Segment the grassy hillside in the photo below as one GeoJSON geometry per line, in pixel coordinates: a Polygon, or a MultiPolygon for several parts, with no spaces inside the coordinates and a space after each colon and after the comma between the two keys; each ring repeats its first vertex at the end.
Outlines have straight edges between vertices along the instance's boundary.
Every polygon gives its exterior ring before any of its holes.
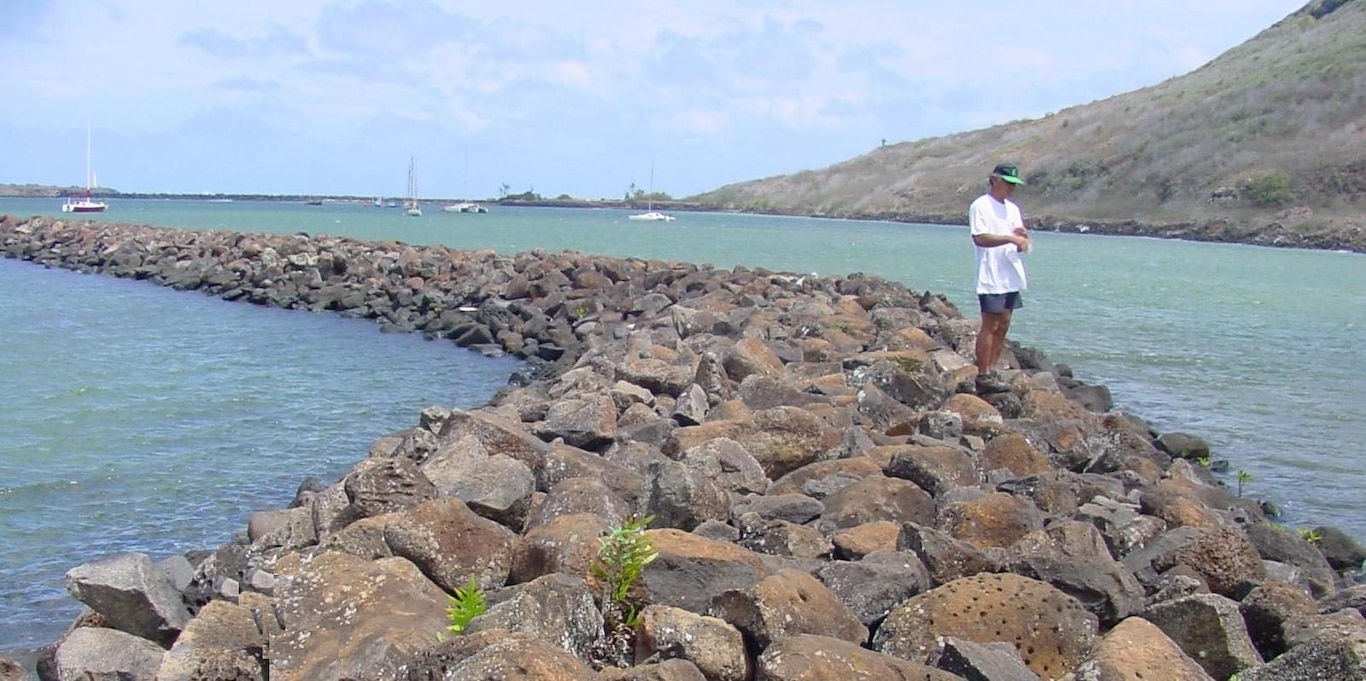
{"type": "Polygon", "coordinates": [[[1150,87],[1032,119],[948,136],[891,145],[824,169],[730,185],[690,199],[728,209],[801,214],[963,223],[967,204],[984,190],[986,171],[999,160],[1017,161],[1030,185],[1016,195],[1026,212],[1042,228],[1071,228],[1083,223],[1098,231],[1154,234],[1366,250],[1366,15],[1366,0],[1317,0],[1196,71],[1150,87]]]}

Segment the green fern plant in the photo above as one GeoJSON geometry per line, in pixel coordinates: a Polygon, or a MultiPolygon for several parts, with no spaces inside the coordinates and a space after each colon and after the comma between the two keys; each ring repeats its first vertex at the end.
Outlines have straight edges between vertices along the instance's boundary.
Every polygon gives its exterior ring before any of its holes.
{"type": "Polygon", "coordinates": [[[483,590],[479,587],[474,576],[470,576],[464,587],[456,588],[454,595],[449,597],[450,605],[447,611],[448,620],[450,624],[447,628],[448,632],[458,635],[463,633],[473,619],[487,611],[487,604],[483,590]]]}
{"type": "Polygon", "coordinates": [[[1312,545],[1318,545],[1322,539],[1322,535],[1317,529],[1311,528],[1299,528],[1297,531],[1300,537],[1312,545]]]}
{"type": "Polygon", "coordinates": [[[644,568],[658,557],[658,552],[653,548],[644,532],[655,517],[648,515],[643,517],[631,517],[609,530],[608,534],[600,539],[600,547],[592,568],[593,575],[602,582],[605,588],[605,600],[626,608],[625,622],[629,627],[635,623],[636,609],[629,599],[629,592],[644,568]]]}

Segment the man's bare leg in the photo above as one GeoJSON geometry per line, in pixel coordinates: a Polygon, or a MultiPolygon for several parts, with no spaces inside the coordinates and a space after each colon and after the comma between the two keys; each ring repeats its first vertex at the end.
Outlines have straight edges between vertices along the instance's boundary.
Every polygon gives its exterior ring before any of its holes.
{"type": "Polygon", "coordinates": [[[982,313],[980,326],[975,345],[976,364],[979,374],[986,374],[995,366],[1003,350],[1006,334],[1010,323],[1011,311],[1007,310],[1000,313],[982,313]]]}

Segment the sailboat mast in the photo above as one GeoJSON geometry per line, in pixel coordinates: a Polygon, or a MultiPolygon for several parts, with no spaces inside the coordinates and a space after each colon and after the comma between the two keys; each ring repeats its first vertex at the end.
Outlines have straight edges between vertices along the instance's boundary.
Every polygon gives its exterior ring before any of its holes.
{"type": "Polygon", "coordinates": [[[88,120],[87,129],[86,187],[86,199],[90,198],[91,194],[92,176],[92,166],[91,162],[92,148],[92,126],[88,120]]]}

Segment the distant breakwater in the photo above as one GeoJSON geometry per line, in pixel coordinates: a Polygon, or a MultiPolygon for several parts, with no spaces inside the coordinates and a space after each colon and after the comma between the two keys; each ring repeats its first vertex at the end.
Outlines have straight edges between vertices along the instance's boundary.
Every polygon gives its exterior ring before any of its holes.
{"type": "Polygon", "coordinates": [[[389,330],[429,334],[489,353],[510,352],[528,362],[511,385],[478,410],[428,409],[409,427],[385,437],[340,482],[302,484],[293,505],[252,515],[242,540],[158,563],[136,553],[97,560],[69,572],[68,589],[91,610],[42,657],[43,675],[121,674],[124,679],[488,678],[510,668],[537,679],[748,679],[909,678],[1096,678],[1240,679],[1359,678],[1366,665],[1366,587],[1351,585],[1366,551],[1334,527],[1300,534],[1269,522],[1257,501],[1233,495],[1207,471],[1208,448],[1196,435],[1154,432],[1136,416],[1112,412],[1104,387],[1083,385],[1034,349],[1010,348],[1010,392],[980,397],[969,392],[975,324],[940,296],[868,276],[822,277],[561,252],[506,255],[323,236],[242,234],[0,216],[0,253],[44,265],[128,277],[240,301],[370,318],[389,330]],[[629,592],[639,618],[628,628],[593,566],[600,536],[645,513],[654,519],[646,536],[658,554],[629,592]],[[450,594],[471,582],[488,595],[488,611],[442,642],[450,594]]]}

